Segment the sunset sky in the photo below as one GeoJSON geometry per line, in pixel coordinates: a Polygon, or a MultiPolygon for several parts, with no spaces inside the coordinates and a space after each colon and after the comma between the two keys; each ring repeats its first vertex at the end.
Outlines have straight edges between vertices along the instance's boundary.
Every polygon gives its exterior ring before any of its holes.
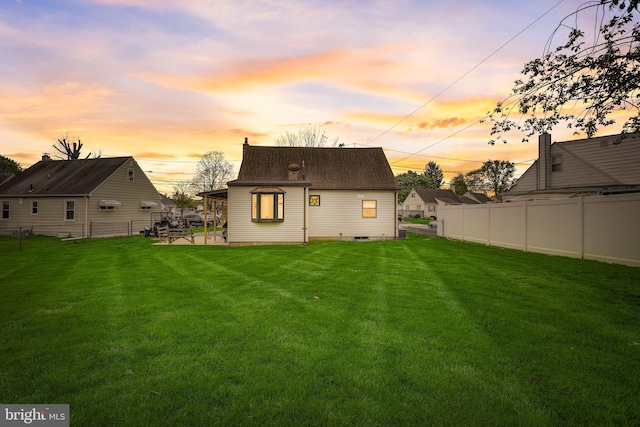
{"type": "MultiPolygon", "coordinates": [[[[499,101],[507,97],[525,62],[540,56],[551,33],[562,19],[574,11],[583,0],[464,0],[452,1],[410,0],[367,1],[341,0],[170,1],[166,0],[3,0],[0,9],[0,153],[19,162],[25,169],[38,161],[45,152],[55,155],[51,144],[65,133],[82,138],[84,153],[100,152],[103,157],[134,156],[160,191],[171,194],[176,182],[192,179],[198,158],[208,151],[222,151],[238,172],[244,138],[254,145],[274,145],[278,136],[313,124],[349,147],[383,147],[395,174],[422,169],[432,159],[441,166],[448,181],[455,173],[476,169],[489,158],[516,161],[519,176],[537,156],[537,140],[524,144],[516,134],[505,144],[490,146],[489,125],[476,123],[499,101]]],[[[576,139],[564,128],[551,135],[553,140],[576,139]]]]}

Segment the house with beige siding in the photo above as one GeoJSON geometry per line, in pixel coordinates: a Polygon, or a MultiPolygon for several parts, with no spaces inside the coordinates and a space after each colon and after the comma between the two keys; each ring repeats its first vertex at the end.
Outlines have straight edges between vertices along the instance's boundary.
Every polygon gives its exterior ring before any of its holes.
{"type": "Polygon", "coordinates": [[[79,237],[92,237],[137,234],[149,224],[151,211],[160,209],[161,200],[160,195],[133,157],[103,158],[67,160],[54,160],[44,155],[42,160],[0,185],[0,233],[13,234],[17,230],[25,230],[34,234],[79,237]]]}
{"type": "Polygon", "coordinates": [[[620,135],[614,135],[578,140],[556,142],[552,143],[550,134],[539,135],[539,156],[532,166],[528,168],[515,185],[502,195],[504,201],[508,201],[570,198],[580,196],[607,195],[640,192],[640,133],[626,135],[623,139],[620,135]]]}
{"type": "Polygon", "coordinates": [[[398,236],[397,205],[398,186],[382,148],[338,148],[250,146],[245,139],[242,162],[237,180],[228,183],[228,240],[230,245],[265,244],[304,244],[311,240],[370,240],[393,239],[398,236]]]}
{"type": "Polygon", "coordinates": [[[403,217],[415,217],[438,218],[438,206],[446,206],[466,204],[479,204],[488,203],[490,200],[485,194],[468,192],[462,196],[456,195],[454,191],[450,189],[414,188],[408,193],[407,197],[400,207],[400,212],[403,217]]]}

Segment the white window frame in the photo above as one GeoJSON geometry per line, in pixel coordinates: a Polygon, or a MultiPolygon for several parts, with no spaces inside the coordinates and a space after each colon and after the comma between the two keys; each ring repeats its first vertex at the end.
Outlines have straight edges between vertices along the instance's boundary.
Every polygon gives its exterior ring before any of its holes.
{"type": "Polygon", "coordinates": [[[39,208],[38,201],[36,200],[32,200],[31,203],[31,215],[38,215],[39,213],[39,208]]]}

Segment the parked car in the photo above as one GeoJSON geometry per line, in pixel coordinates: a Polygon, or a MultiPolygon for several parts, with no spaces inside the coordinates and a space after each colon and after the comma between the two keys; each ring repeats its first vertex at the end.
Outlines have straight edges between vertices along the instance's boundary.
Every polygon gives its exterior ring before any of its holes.
{"type": "Polygon", "coordinates": [[[183,216],[183,219],[185,226],[203,226],[203,219],[200,215],[196,214],[189,214],[183,216]]]}
{"type": "MultiPolygon", "coordinates": [[[[204,221],[203,216],[202,216],[198,214],[188,214],[183,217],[184,222],[186,227],[187,226],[193,226],[195,227],[204,226],[204,221]]],[[[213,226],[213,218],[208,216],[207,221],[207,226],[213,226]]]]}

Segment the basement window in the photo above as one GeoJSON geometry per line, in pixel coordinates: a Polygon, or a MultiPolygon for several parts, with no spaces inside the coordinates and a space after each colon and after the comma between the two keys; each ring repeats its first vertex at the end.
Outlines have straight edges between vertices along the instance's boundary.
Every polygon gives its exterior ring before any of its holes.
{"type": "Polygon", "coordinates": [[[284,191],[275,187],[273,188],[260,188],[254,189],[251,193],[251,218],[253,222],[280,222],[284,221],[284,191]]]}

